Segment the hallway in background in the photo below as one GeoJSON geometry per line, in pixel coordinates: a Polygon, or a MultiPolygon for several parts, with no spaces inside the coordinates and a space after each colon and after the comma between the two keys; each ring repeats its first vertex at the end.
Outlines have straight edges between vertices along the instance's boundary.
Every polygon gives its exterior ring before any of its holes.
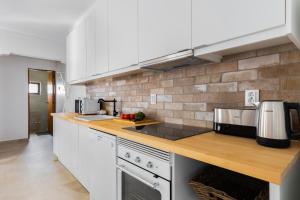
{"type": "Polygon", "coordinates": [[[53,122],[52,118],[50,114],[55,111],[56,102],[55,101],[56,97],[55,86],[55,72],[51,71],[41,70],[37,70],[29,69],[29,123],[30,133],[43,134],[48,134],[48,133],[52,134],[53,130],[53,122]]]}

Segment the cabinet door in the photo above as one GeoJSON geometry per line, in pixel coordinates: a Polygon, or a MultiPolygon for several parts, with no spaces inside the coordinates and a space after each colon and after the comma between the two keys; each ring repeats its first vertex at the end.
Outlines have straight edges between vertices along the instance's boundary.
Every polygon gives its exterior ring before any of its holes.
{"type": "Polygon", "coordinates": [[[87,62],[86,66],[87,72],[87,76],[91,76],[96,74],[96,55],[95,57],[96,45],[95,43],[96,39],[96,10],[94,9],[92,9],[90,13],[87,15],[86,22],[86,52],[87,58],[86,62],[87,62]]]}
{"type": "Polygon", "coordinates": [[[78,147],[78,125],[75,124],[65,120],[63,120],[60,126],[61,126],[61,137],[58,139],[61,139],[60,144],[61,142],[61,155],[60,160],[65,167],[76,177],[77,177],[77,167],[78,147]]]}
{"type": "Polygon", "coordinates": [[[127,67],[134,64],[138,64],[138,10],[138,0],[110,0],[109,3],[109,70],[114,70],[122,68],[127,67]]]}
{"type": "Polygon", "coordinates": [[[69,155],[71,159],[70,164],[71,165],[69,170],[70,170],[75,177],[78,177],[78,125],[70,122],[69,121],[70,125],[69,124],[70,132],[69,136],[70,135],[68,139],[69,139],[69,146],[70,146],[68,154],[69,155]]]}
{"type": "Polygon", "coordinates": [[[90,189],[90,169],[91,162],[90,158],[92,154],[90,153],[92,153],[90,144],[92,140],[91,139],[89,133],[89,128],[83,126],[79,126],[78,141],[78,179],[86,189],[90,189]]]}
{"type": "Polygon", "coordinates": [[[96,27],[95,34],[96,32],[95,49],[95,54],[96,58],[95,63],[95,74],[99,74],[103,73],[108,72],[108,20],[108,0],[98,0],[95,5],[96,13],[96,24],[95,29],[96,27]]]}
{"type": "Polygon", "coordinates": [[[60,133],[59,131],[60,136],[59,139],[60,139],[59,143],[60,147],[60,154],[59,159],[62,164],[67,168],[71,166],[70,162],[69,151],[70,144],[68,139],[69,131],[68,123],[67,122],[60,119],[59,119],[61,123],[59,124],[60,128],[60,133]]]}
{"type": "Polygon", "coordinates": [[[192,43],[193,47],[197,47],[211,44],[236,38],[250,34],[280,26],[285,24],[285,0],[253,0],[249,1],[233,0],[219,1],[221,0],[193,0],[192,5],[192,32],[193,36],[192,43]]]}
{"type": "Polygon", "coordinates": [[[70,80],[71,66],[71,59],[72,61],[71,56],[72,52],[70,51],[72,50],[71,43],[71,33],[67,36],[66,41],[66,74],[65,78],[67,82],[72,81],[70,80]]]}
{"type": "Polygon", "coordinates": [[[67,37],[67,45],[66,50],[67,48],[67,55],[66,53],[67,59],[67,64],[66,62],[67,70],[67,82],[75,80],[75,67],[76,69],[75,63],[76,53],[75,46],[76,40],[75,35],[76,37],[76,32],[74,29],[67,37]]]}
{"type": "Polygon", "coordinates": [[[72,81],[80,79],[86,77],[86,30],[85,21],[82,21],[78,26],[74,28],[74,29],[69,35],[67,49],[68,47],[69,61],[68,69],[70,72],[69,78],[71,82],[72,81]]]}
{"type": "Polygon", "coordinates": [[[53,129],[53,152],[58,158],[59,160],[61,157],[61,149],[62,145],[61,138],[63,133],[62,120],[57,118],[54,118],[53,129]]]}
{"type": "Polygon", "coordinates": [[[91,200],[115,200],[117,191],[116,188],[116,147],[115,137],[106,135],[107,134],[96,131],[91,130],[94,136],[93,143],[93,163],[91,164],[92,168],[91,185],[91,200]]]}
{"type": "Polygon", "coordinates": [[[76,46],[74,47],[76,52],[76,57],[75,59],[76,61],[75,66],[76,64],[75,71],[75,77],[76,81],[78,79],[85,78],[86,76],[86,25],[85,21],[82,21],[78,26],[76,29],[76,46]]]}
{"type": "Polygon", "coordinates": [[[191,0],[139,0],[139,60],[140,62],[168,55],[180,51],[191,48],[191,0]]]}

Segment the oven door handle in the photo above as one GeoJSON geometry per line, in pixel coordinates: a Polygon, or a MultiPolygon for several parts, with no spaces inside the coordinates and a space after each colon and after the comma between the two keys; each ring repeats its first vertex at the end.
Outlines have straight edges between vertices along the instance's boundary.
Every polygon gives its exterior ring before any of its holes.
{"type": "Polygon", "coordinates": [[[120,171],[124,172],[129,175],[138,180],[147,185],[155,190],[159,190],[159,184],[160,186],[159,182],[157,182],[151,183],[143,179],[131,172],[127,170],[126,170],[124,165],[118,165],[117,167],[120,171]]]}

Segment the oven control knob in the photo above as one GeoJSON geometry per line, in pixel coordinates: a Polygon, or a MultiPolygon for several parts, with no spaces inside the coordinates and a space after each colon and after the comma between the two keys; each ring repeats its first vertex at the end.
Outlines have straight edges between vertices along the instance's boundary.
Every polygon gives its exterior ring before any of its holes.
{"type": "Polygon", "coordinates": [[[150,160],[147,164],[147,168],[153,168],[153,164],[150,160]]]}
{"type": "Polygon", "coordinates": [[[141,162],[141,158],[140,157],[136,157],[135,160],[136,163],[140,163],[141,162]]]}
{"type": "Polygon", "coordinates": [[[129,152],[128,151],[125,155],[126,158],[130,158],[131,156],[129,152]]]}

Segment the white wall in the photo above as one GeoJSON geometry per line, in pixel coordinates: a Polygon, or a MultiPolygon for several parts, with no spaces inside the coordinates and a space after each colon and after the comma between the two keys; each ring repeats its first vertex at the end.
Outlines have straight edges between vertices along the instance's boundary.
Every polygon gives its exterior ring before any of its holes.
{"type": "Polygon", "coordinates": [[[62,66],[58,67],[58,63],[54,61],[44,60],[25,57],[17,56],[0,56],[0,103],[1,107],[0,116],[0,141],[12,140],[21,139],[27,138],[28,134],[28,68],[40,69],[55,70],[63,70],[62,66]]]}
{"type": "Polygon", "coordinates": [[[80,85],[68,85],[66,89],[66,100],[64,110],[64,112],[75,112],[75,99],[82,98],[86,97],[86,86],[80,85]]]}
{"type": "Polygon", "coordinates": [[[59,63],[57,66],[56,77],[56,112],[63,112],[65,103],[65,82],[66,72],[66,68],[64,64],[59,63]]]}
{"type": "Polygon", "coordinates": [[[7,30],[0,29],[0,55],[7,54],[11,54],[30,57],[65,62],[66,47],[64,42],[54,41],[49,40],[36,37],[15,32],[7,30]]]}
{"type": "Polygon", "coordinates": [[[86,86],[84,85],[66,85],[66,68],[64,64],[60,64],[57,66],[56,81],[56,112],[75,112],[75,99],[86,97],[86,86]]]}

